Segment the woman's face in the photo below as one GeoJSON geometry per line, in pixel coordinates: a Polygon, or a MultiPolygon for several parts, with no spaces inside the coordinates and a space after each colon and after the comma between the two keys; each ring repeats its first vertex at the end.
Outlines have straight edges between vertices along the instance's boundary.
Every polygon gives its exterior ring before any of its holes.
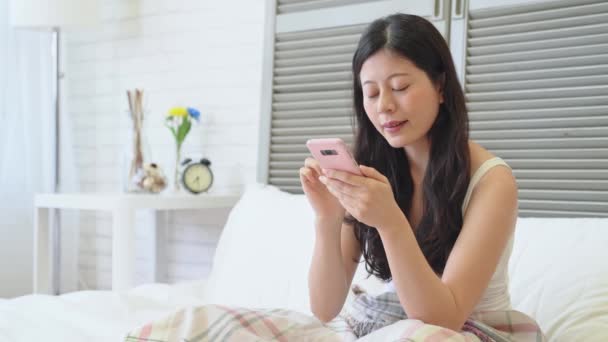
{"type": "Polygon", "coordinates": [[[393,148],[404,147],[427,137],[428,132],[432,126],[438,114],[440,104],[444,101],[439,87],[432,82],[424,71],[418,68],[409,60],[387,50],[382,49],[366,60],[362,66],[360,77],[363,94],[363,105],[368,117],[375,127],[393,148]]]}

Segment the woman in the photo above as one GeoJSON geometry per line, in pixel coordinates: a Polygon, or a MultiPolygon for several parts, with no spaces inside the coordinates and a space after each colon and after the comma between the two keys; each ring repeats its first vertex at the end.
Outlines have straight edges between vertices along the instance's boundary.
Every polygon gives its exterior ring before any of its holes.
{"type": "Polygon", "coordinates": [[[354,109],[357,131],[354,144],[354,153],[364,177],[335,170],[322,170],[314,159],[308,158],[300,172],[300,179],[305,193],[316,214],[316,239],[309,277],[310,302],[313,313],[323,322],[331,321],[341,310],[361,256],[369,273],[388,282],[388,289],[395,292],[407,317],[459,331],[471,313],[481,310],[510,310],[507,269],[517,215],[517,185],[510,168],[502,160],[468,138],[468,120],[464,98],[447,44],[432,24],[419,16],[396,14],[374,21],[363,33],[352,61],[354,109]]]}

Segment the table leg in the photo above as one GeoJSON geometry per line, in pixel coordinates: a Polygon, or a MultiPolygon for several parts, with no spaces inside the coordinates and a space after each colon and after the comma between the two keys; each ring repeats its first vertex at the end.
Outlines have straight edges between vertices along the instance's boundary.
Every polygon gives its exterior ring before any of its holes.
{"type": "Polygon", "coordinates": [[[114,209],[113,216],[112,255],[112,291],[118,291],[127,290],[133,287],[135,267],[135,241],[134,210],[127,208],[114,209]]]}
{"type": "Polygon", "coordinates": [[[33,292],[37,294],[51,294],[51,262],[50,243],[50,210],[47,208],[42,208],[36,207],[34,215],[34,245],[33,268],[34,272],[33,277],[33,292]]]}
{"type": "Polygon", "coordinates": [[[167,252],[166,250],[168,219],[168,214],[166,210],[157,210],[155,212],[153,241],[152,252],[154,262],[153,263],[153,273],[152,282],[167,283],[167,261],[166,256],[167,252]]]}

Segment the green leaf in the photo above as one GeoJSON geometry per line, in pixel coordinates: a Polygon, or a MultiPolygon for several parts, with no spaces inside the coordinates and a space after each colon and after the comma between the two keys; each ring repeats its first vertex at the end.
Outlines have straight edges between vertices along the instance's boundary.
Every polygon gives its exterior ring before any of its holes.
{"type": "Polygon", "coordinates": [[[190,120],[186,119],[185,119],[179,127],[178,129],[177,136],[178,142],[181,144],[185,139],[190,130],[192,125],[190,120]]]}
{"type": "Polygon", "coordinates": [[[174,127],[170,126],[166,121],[165,125],[171,132],[176,140],[177,140],[177,133],[174,127]]]}

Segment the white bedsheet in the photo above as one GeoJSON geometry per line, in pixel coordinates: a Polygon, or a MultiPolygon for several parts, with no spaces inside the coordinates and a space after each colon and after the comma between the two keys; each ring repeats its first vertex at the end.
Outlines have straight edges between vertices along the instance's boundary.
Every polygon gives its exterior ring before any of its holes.
{"type": "Polygon", "coordinates": [[[514,309],[527,313],[535,318],[548,338],[557,341],[608,341],[608,220],[595,218],[566,219],[532,218],[519,218],[517,225],[514,248],[510,261],[510,290],[514,309]]]}
{"type": "Polygon", "coordinates": [[[204,305],[204,282],[194,282],[174,285],[156,284],[144,285],[124,293],[113,293],[109,291],[88,291],[76,292],[59,296],[32,295],[9,300],[0,300],[0,341],[60,341],[64,342],[77,341],[123,341],[126,333],[139,325],[164,316],[180,307],[191,305],[204,305]]]}
{"type": "MultiPolygon", "coordinates": [[[[510,285],[513,307],[536,318],[548,338],[554,341],[608,341],[608,249],[608,219],[520,219],[517,226],[514,249],[510,263],[510,285]]],[[[78,292],[55,297],[51,296],[26,296],[11,300],[0,300],[0,342],[31,341],[122,341],[127,332],[145,323],[162,317],[183,306],[207,304],[207,299],[214,300],[210,293],[206,293],[206,283],[202,281],[172,285],[156,284],[144,285],[127,292],[92,291],[78,292]]],[[[252,294],[257,278],[251,279],[245,288],[237,271],[234,282],[215,288],[224,291],[233,291],[232,284],[253,300],[259,297],[252,294]]],[[[299,269],[291,271],[295,280],[305,276],[306,266],[303,262],[299,269]]],[[[274,288],[290,285],[288,279],[280,284],[274,283],[274,288]]],[[[235,272],[236,265],[232,264],[231,272],[235,272]]],[[[297,286],[307,286],[302,280],[297,286]]]]}

